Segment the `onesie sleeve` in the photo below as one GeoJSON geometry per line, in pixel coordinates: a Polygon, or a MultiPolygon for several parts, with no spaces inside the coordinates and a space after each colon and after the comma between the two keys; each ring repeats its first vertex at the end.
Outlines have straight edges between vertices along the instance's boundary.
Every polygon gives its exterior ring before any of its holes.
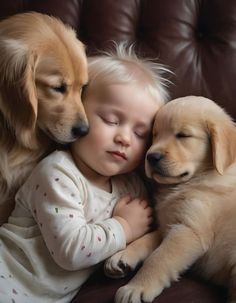
{"type": "Polygon", "coordinates": [[[34,217],[41,231],[43,238],[50,253],[55,262],[61,267],[67,270],[77,270],[87,268],[94,265],[110,256],[119,250],[124,249],[126,244],[123,228],[117,220],[110,218],[98,223],[87,223],[84,213],[84,204],[86,192],[78,177],[74,174],[72,169],[64,164],[57,163],[49,164],[43,165],[33,174],[30,182],[27,186],[27,191],[31,192],[29,199],[34,217]]]}

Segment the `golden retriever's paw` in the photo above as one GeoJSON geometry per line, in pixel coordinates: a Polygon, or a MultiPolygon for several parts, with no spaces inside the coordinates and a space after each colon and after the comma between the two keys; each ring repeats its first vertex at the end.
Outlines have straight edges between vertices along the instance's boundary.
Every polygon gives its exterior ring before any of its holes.
{"type": "Polygon", "coordinates": [[[154,287],[152,291],[150,288],[142,286],[130,285],[128,284],[118,289],[118,290],[115,296],[115,303],[151,303],[160,292],[156,291],[154,287]]]}
{"type": "Polygon", "coordinates": [[[130,272],[135,269],[139,261],[134,259],[136,258],[132,258],[132,254],[125,250],[121,250],[123,251],[118,252],[108,259],[106,261],[104,266],[104,270],[105,274],[109,277],[116,278],[120,278],[124,277],[130,272]]]}

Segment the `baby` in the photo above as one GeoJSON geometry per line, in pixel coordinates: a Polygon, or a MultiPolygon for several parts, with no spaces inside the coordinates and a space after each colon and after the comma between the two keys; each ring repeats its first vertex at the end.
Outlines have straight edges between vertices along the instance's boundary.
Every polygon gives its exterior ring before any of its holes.
{"type": "Polygon", "coordinates": [[[68,151],[56,151],[40,162],[16,195],[16,206],[7,223],[0,227],[0,272],[1,276],[0,291],[1,302],[30,303],[39,303],[52,302],[59,303],[70,302],[81,286],[95,269],[98,264],[147,232],[152,221],[151,209],[148,205],[145,188],[139,176],[134,172],[141,162],[147,149],[155,113],[168,97],[164,84],[165,80],[161,75],[162,67],[148,61],[138,59],[133,50],[121,44],[116,47],[115,51],[101,56],[89,58],[89,82],[83,93],[83,101],[90,127],[89,134],[72,143],[68,151]]]}

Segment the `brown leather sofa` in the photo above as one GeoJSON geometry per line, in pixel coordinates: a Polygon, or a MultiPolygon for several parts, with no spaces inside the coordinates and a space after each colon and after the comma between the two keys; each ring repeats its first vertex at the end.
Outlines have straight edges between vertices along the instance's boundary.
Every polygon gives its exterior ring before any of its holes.
{"type": "MultiPolygon", "coordinates": [[[[112,0],[0,0],[0,19],[16,13],[28,11],[36,11],[56,16],[76,29],[79,37],[87,46],[87,54],[93,54],[107,48],[112,40],[134,42],[139,53],[143,56],[151,57],[168,66],[175,73],[169,77],[173,84],[170,87],[171,98],[189,95],[201,95],[213,99],[222,106],[236,119],[236,0],[112,0]]],[[[221,303],[226,302],[226,290],[195,278],[189,271],[177,282],[155,299],[154,303],[221,303]]],[[[115,291],[131,277],[114,281],[105,277],[100,269],[82,288],[72,303],[112,303],[115,291]]]]}

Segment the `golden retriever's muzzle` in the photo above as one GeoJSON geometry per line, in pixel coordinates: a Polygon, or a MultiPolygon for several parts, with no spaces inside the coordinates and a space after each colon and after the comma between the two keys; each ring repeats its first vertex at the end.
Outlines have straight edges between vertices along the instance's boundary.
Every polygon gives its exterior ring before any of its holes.
{"type": "Polygon", "coordinates": [[[70,143],[75,141],[76,139],[86,135],[89,131],[89,126],[87,122],[82,120],[77,121],[77,122],[67,129],[63,124],[59,124],[60,127],[58,127],[58,124],[51,124],[46,126],[42,125],[40,125],[41,130],[45,133],[54,141],[62,145],[70,143]]]}
{"type": "Polygon", "coordinates": [[[72,127],[71,133],[73,138],[76,138],[84,136],[89,132],[89,128],[88,124],[85,124],[84,122],[80,122],[78,123],[72,127]]]}
{"type": "Polygon", "coordinates": [[[187,176],[188,174],[188,172],[186,171],[180,174],[181,175],[173,176],[170,172],[170,167],[166,164],[165,160],[165,156],[162,153],[158,152],[155,152],[147,154],[147,161],[152,173],[160,175],[162,177],[169,177],[182,178],[187,176]]]}
{"type": "Polygon", "coordinates": [[[147,159],[148,163],[150,166],[152,171],[154,171],[156,173],[163,175],[164,172],[160,164],[160,160],[164,157],[161,153],[157,152],[153,153],[151,153],[147,155],[147,159]]]}

